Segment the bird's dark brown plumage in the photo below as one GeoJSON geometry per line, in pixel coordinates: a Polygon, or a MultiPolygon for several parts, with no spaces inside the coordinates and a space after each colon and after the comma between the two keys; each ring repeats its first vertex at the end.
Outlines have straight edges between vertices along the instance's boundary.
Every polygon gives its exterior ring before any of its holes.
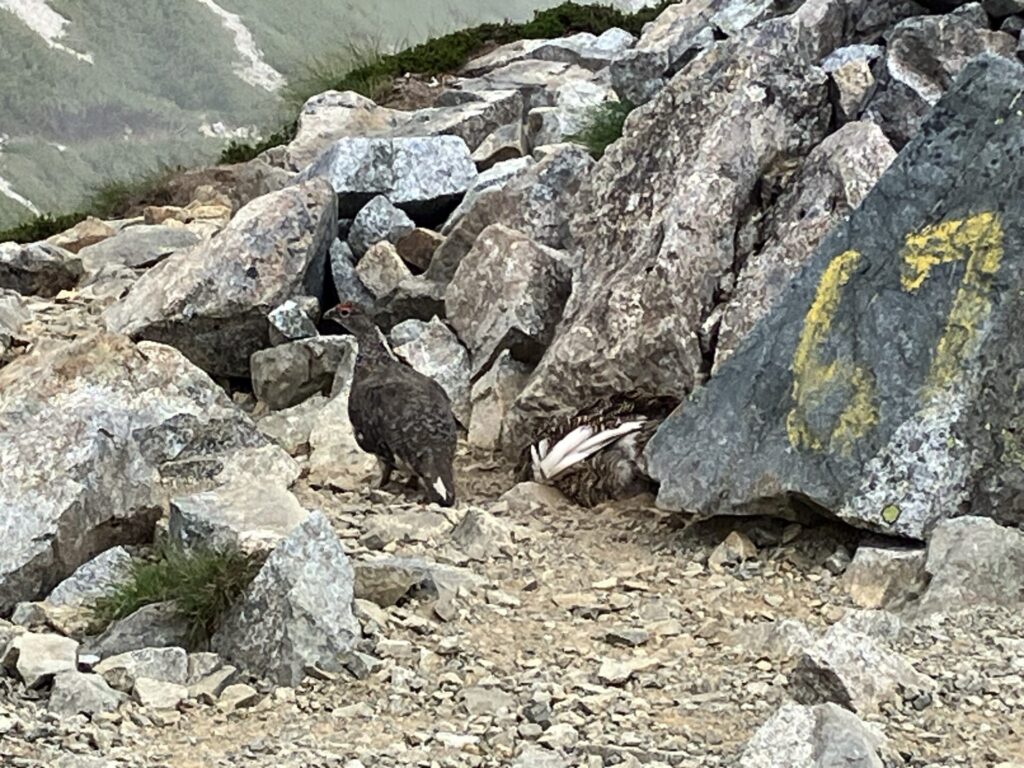
{"type": "Polygon", "coordinates": [[[360,448],[379,457],[385,467],[382,485],[388,482],[395,468],[402,468],[419,478],[429,499],[445,506],[452,506],[455,501],[453,464],[457,441],[457,429],[449,398],[443,388],[435,381],[393,357],[387,349],[374,322],[353,305],[343,304],[330,311],[324,318],[340,324],[357,337],[358,351],[349,401],[349,414],[360,448]]]}

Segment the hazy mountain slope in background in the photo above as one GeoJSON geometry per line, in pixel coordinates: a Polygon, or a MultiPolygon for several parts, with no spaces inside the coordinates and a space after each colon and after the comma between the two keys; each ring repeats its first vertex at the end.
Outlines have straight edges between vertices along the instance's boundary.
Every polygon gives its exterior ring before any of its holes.
{"type": "Polygon", "coordinates": [[[333,55],[368,41],[384,47],[410,43],[469,24],[506,18],[523,19],[536,9],[557,4],[557,0],[296,0],[285,4],[258,0],[136,0],[132,3],[112,3],[107,0],[0,0],[0,227],[9,226],[40,211],[68,210],[78,204],[87,190],[104,181],[142,174],[161,164],[190,163],[215,156],[230,135],[244,136],[281,120],[279,90],[313,58],[333,55]]]}

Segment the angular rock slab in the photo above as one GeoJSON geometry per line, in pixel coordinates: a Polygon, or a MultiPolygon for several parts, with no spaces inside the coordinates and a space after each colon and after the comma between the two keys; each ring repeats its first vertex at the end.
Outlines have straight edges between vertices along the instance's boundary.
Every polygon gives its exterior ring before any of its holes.
{"type": "Polygon", "coordinates": [[[211,641],[212,647],[225,658],[238,662],[249,672],[267,676],[280,684],[294,686],[303,679],[308,664],[330,671],[341,671],[342,655],[351,649],[360,634],[359,624],[352,613],[354,574],[345,551],[323,513],[315,512],[272,552],[238,605],[232,609],[211,641]]]}
{"type": "Polygon", "coordinates": [[[854,525],[908,537],[925,538],[937,522],[964,506],[980,515],[1020,521],[1018,501],[1024,491],[1021,438],[1024,417],[1016,375],[1024,356],[1019,334],[1024,257],[1024,117],[1018,108],[1023,66],[988,56],[972,64],[934,112],[921,135],[907,146],[853,216],[826,239],[800,277],[709,384],[664,423],[646,448],[649,469],[660,482],[659,505],[669,509],[687,509],[701,516],[784,511],[794,496],[832,512],[854,525]]]}
{"type": "Polygon", "coordinates": [[[48,604],[56,606],[79,606],[89,603],[106,594],[117,584],[125,580],[129,572],[132,559],[130,554],[122,546],[117,546],[103,552],[76,569],[73,574],[55,587],[45,600],[48,604]]]}
{"type": "MultiPolygon", "coordinates": [[[[703,328],[735,279],[748,217],[760,210],[758,191],[779,167],[807,154],[826,136],[827,80],[817,65],[823,55],[834,48],[850,10],[845,2],[806,4],[790,16],[763,23],[753,33],[719,43],[677,75],[653,101],[629,117],[623,138],[615,142],[587,175],[568,208],[568,250],[582,259],[559,330],[507,421],[511,442],[506,448],[513,456],[534,440],[554,416],[570,417],[602,398],[638,389],[642,394],[683,397],[702,379],[706,360],[703,328]],[[737,121],[738,114],[750,115],[750,121],[737,121]]],[[[546,159],[521,178],[526,178],[546,164],[546,159]]],[[[456,238],[453,232],[439,254],[456,238]]]]}
{"type": "Polygon", "coordinates": [[[54,296],[61,291],[75,287],[85,272],[81,260],[59,247],[46,243],[24,245],[8,242],[0,244],[0,288],[10,289],[24,295],[54,296]]]}
{"type": "Polygon", "coordinates": [[[990,519],[970,516],[944,521],[935,527],[929,544],[925,569],[930,577],[930,582],[919,602],[909,607],[911,613],[919,616],[934,613],[953,613],[981,605],[1018,606],[1024,603],[1024,535],[1021,531],[1002,527],[990,519]]]}
{"type": "Polygon", "coordinates": [[[96,674],[88,674],[75,671],[67,671],[56,674],[48,705],[48,711],[62,717],[72,717],[81,713],[90,717],[96,713],[114,711],[127,697],[109,687],[102,677],[96,674]]]}
{"type": "Polygon", "coordinates": [[[804,704],[835,703],[859,714],[869,714],[877,712],[883,703],[902,697],[910,697],[934,689],[931,679],[918,673],[904,657],[883,646],[868,635],[853,629],[842,623],[836,623],[818,641],[804,652],[790,677],[789,689],[795,699],[804,704]]]}
{"type": "Polygon", "coordinates": [[[168,494],[199,486],[211,487],[235,475],[272,474],[289,465],[297,476],[295,462],[259,432],[248,417],[207,376],[173,348],[148,342],[135,345],[122,336],[96,333],[72,343],[36,350],[0,370],[0,443],[3,455],[0,489],[0,616],[10,610],[16,602],[41,598],[79,566],[113,546],[152,540],[154,525],[168,494]]]}
{"type": "Polygon", "coordinates": [[[353,363],[356,346],[351,337],[330,335],[298,340],[254,353],[250,363],[254,392],[257,398],[274,410],[280,410],[297,405],[318,392],[329,391],[338,370],[353,363]]]}
{"type": "Polygon", "coordinates": [[[534,364],[539,361],[553,336],[572,287],[572,260],[567,254],[538,244],[522,233],[496,223],[481,232],[470,252],[462,259],[446,292],[446,309],[449,320],[472,354],[474,375],[489,367],[501,352],[508,348],[515,359],[534,364]]]}
{"type": "Polygon", "coordinates": [[[405,361],[417,371],[432,378],[442,386],[451,401],[454,414],[462,425],[469,425],[470,409],[470,378],[471,374],[469,354],[449,327],[442,321],[435,317],[428,323],[418,320],[408,320],[392,328],[390,337],[395,356],[405,361]]]}
{"type": "Polygon", "coordinates": [[[887,768],[891,756],[884,736],[873,726],[863,722],[854,714],[834,704],[824,704],[810,707],[788,702],[758,729],[745,748],[738,764],[739,768],[826,768],[887,768]]]}
{"type": "Polygon", "coordinates": [[[339,216],[346,218],[355,216],[364,205],[377,195],[384,195],[396,206],[416,218],[436,216],[455,203],[477,176],[477,170],[465,141],[455,136],[376,138],[353,137],[337,141],[297,177],[299,181],[320,177],[326,178],[337,194],[339,216]]]}
{"type": "Polygon", "coordinates": [[[338,227],[332,189],[321,180],[314,180],[257,198],[241,209],[224,229],[208,243],[175,254],[144,274],[125,298],[108,309],[104,316],[109,329],[139,339],[151,339],[176,347],[203,369],[215,375],[247,377],[250,355],[270,345],[268,314],[286,300],[298,296],[323,297],[328,250],[338,227]]]}
{"type": "Polygon", "coordinates": [[[272,482],[254,478],[241,482],[231,483],[216,489],[171,499],[168,529],[170,538],[188,548],[205,547],[216,549],[239,549],[248,553],[265,553],[271,550],[309,516],[292,493],[272,482]]]}

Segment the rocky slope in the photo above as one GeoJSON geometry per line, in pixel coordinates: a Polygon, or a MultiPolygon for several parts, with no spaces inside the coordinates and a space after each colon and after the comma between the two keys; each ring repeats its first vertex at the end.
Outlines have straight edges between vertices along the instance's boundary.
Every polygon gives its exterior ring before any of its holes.
{"type": "Polygon", "coordinates": [[[1019,766],[1024,749],[1021,650],[1024,571],[1017,382],[1023,348],[1013,327],[1021,294],[1024,68],[1018,60],[1024,11],[1020,3],[707,0],[673,5],[637,39],[622,31],[505,45],[470,63],[416,112],[385,108],[353,93],[323,93],[305,104],[294,141],[244,165],[196,172],[179,182],[180,205],[148,209],[137,220],[87,221],[45,243],[0,245],[0,533],[0,739],[12,765],[637,766],[1019,766]],[[455,509],[433,508],[408,489],[374,487],[381,470],[358,448],[346,411],[356,345],[320,316],[339,297],[368,306],[397,355],[443,384],[462,425],[455,509]],[[684,399],[645,451],[660,493],[580,510],[546,486],[514,482],[511,461],[548,421],[625,390],[684,399]],[[251,558],[255,577],[197,639],[174,602],[153,602],[101,629],[90,622],[94,601],[111,592],[160,541],[189,552],[229,546],[251,558]],[[640,105],[600,161],[572,141],[598,108],[627,98],[640,105]]]}

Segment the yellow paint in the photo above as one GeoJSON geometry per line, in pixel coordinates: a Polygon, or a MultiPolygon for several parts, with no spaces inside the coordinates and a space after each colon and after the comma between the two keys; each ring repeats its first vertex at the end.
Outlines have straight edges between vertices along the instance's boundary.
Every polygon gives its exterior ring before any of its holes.
{"type": "Polygon", "coordinates": [[[898,520],[902,513],[900,507],[894,504],[890,504],[883,508],[881,515],[883,521],[889,525],[894,525],[898,520]]]}
{"type": "Polygon", "coordinates": [[[808,311],[794,355],[792,395],[795,404],[787,417],[787,433],[792,447],[820,450],[828,446],[846,451],[877,422],[877,412],[874,405],[873,380],[869,373],[846,361],[825,362],[820,358],[819,349],[827,339],[840,301],[843,287],[848,283],[861,258],[860,252],[850,250],[836,256],[822,274],[815,297],[808,311]],[[853,387],[853,394],[829,435],[814,434],[805,414],[838,386],[848,385],[853,387]]]}
{"type": "Polygon", "coordinates": [[[928,397],[948,383],[959,371],[963,360],[978,337],[979,327],[993,308],[988,297],[992,277],[999,269],[1003,255],[1003,231],[1001,223],[994,213],[986,212],[964,219],[950,220],[927,228],[916,234],[907,237],[903,254],[902,288],[908,292],[916,292],[927,279],[934,265],[966,260],[966,268],[934,355],[925,390],[928,397]]]}

